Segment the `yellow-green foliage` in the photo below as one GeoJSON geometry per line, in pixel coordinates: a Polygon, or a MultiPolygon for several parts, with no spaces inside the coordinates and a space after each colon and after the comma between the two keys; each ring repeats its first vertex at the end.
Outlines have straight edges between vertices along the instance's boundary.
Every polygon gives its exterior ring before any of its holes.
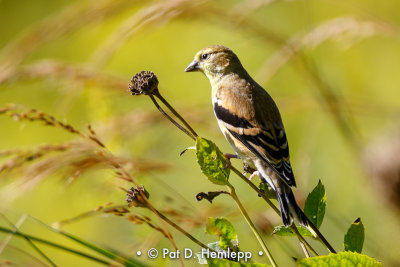
{"type": "MultiPolygon", "coordinates": [[[[266,256],[258,256],[260,247],[228,197],[217,197],[212,204],[195,200],[196,193],[221,190],[221,186],[212,184],[199,173],[194,153],[178,154],[186,147],[193,146],[194,142],[171,125],[155,108],[148,96],[131,96],[127,87],[133,75],[142,70],[150,70],[157,74],[160,92],[193,127],[199,135],[211,140],[225,153],[234,153],[217,127],[210,101],[210,85],[203,76],[183,72],[197,50],[213,44],[222,44],[232,49],[255,80],[268,90],[279,106],[286,129],[297,187],[293,193],[302,202],[320,179],[324,185],[327,197],[324,221],[320,230],[338,251],[343,248],[343,236],[354,218],[361,217],[366,231],[363,252],[389,266],[400,265],[399,242],[398,191],[392,173],[399,174],[396,145],[399,137],[400,85],[399,0],[378,1],[312,0],[272,1],[234,0],[212,1],[175,0],[143,1],[108,0],[58,1],[43,0],[33,1],[0,0],[0,108],[17,102],[16,110],[0,111],[0,212],[24,232],[90,253],[90,251],[50,231],[29,216],[35,217],[48,224],[64,221],[58,224],[63,230],[89,242],[154,266],[178,266],[179,260],[147,259],[146,252],[150,247],[174,249],[160,220],[148,210],[120,209],[125,203],[126,192],[132,185],[132,178],[150,192],[152,205],[206,244],[215,241],[215,237],[203,234],[207,217],[227,217],[235,227],[242,251],[252,251],[254,262],[268,263],[266,256]]],[[[271,236],[274,226],[280,225],[280,219],[250,188],[232,176],[230,180],[280,266],[295,266],[292,257],[304,257],[295,238],[271,236]]],[[[26,241],[15,237],[2,245],[7,236],[0,233],[0,258],[22,266],[32,265],[33,257],[45,261],[26,241]]],[[[44,253],[59,266],[99,266],[92,261],[40,245],[44,253]]],[[[201,249],[182,235],[169,228],[178,248],[201,249]]],[[[6,220],[0,219],[0,226],[14,229],[6,220]]],[[[241,161],[232,159],[232,164],[241,170],[241,161]]],[[[184,260],[188,266],[195,265],[195,259],[184,260]]],[[[326,249],[316,246],[323,255],[326,249]]]]}

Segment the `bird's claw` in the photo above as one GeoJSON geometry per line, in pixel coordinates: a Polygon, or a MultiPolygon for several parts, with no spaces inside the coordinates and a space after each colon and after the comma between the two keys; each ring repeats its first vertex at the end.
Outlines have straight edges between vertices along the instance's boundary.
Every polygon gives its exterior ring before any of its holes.
{"type": "Polygon", "coordinates": [[[231,166],[231,162],[230,159],[233,158],[238,158],[238,156],[236,155],[230,154],[226,153],[228,154],[224,154],[224,158],[225,157],[227,163],[226,164],[222,169],[224,170],[230,167],[231,166]]]}

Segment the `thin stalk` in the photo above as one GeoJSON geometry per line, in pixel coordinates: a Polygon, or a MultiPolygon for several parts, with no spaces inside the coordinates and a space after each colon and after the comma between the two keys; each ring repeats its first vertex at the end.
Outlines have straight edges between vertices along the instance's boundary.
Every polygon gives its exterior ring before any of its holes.
{"type": "Polygon", "coordinates": [[[89,249],[98,253],[114,261],[124,265],[126,266],[137,267],[142,267],[144,264],[138,262],[134,259],[131,259],[121,255],[117,252],[112,250],[108,250],[97,246],[93,244],[81,239],[78,237],[74,235],[55,228],[45,223],[34,217],[30,217],[51,231],[61,235],[79,244],[84,246],[89,249]]]}
{"type": "MultiPolygon", "coordinates": [[[[31,266],[35,266],[39,267],[42,266],[47,267],[51,265],[48,265],[40,259],[26,251],[18,247],[8,244],[7,246],[9,250],[11,249],[16,251],[26,256],[27,257],[31,258],[31,260],[29,262],[31,266]],[[36,262],[36,264],[33,263],[36,262]]],[[[26,259],[23,261],[28,262],[28,259],[23,258],[26,259]]],[[[10,265],[10,263],[7,264],[10,265]]]]}
{"type": "MultiPolygon", "coordinates": [[[[149,201],[148,199],[142,190],[141,189],[140,194],[141,196],[146,203],[147,204],[146,207],[156,214],[158,216],[161,223],[167,234],[167,237],[170,241],[175,250],[178,251],[177,245],[176,245],[174,240],[173,239],[172,235],[168,229],[165,225],[163,220],[159,217],[157,212],[156,211],[156,210],[149,201]]],[[[138,185],[130,175],[125,169],[125,168],[118,163],[118,168],[122,173],[125,176],[133,183],[137,186],[139,186],[138,185]]],[[[178,254],[179,260],[181,264],[182,267],[184,266],[184,264],[182,259],[179,253],[178,254]]]]}
{"type": "MultiPolygon", "coordinates": [[[[258,193],[258,195],[262,197],[279,216],[281,216],[279,209],[270,201],[260,189],[256,186],[245,176],[238,170],[234,167],[231,164],[230,169],[235,173],[254,190],[258,193]]],[[[307,220],[311,229],[317,234],[319,240],[327,247],[330,252],[335,253],[337,252],[333,249],[333,248],[320,232],[307,217],[307,220]]],[[[303,245],[306,245],[313,253],[317,255],[315,251],[312,247],[297,230],[298,229],[294,226],[292,229],[295,234],[303,243],[303,245]]]]}
{"type": "Polygon", "coordinates": [[[302,249],[307,259],[308,258],[310,257],[310,256],[306,246],[305,246],[303,242],[299,239],[299,242],[302,249]]]}
{"type": "Polygon", "coordinates": [[[161,213],[157,210],[156,209],[152,210],[154,212],[161,218],[166,222],[179,231],[195,243],[202,247],[206,249],[208,249],[213,252],[216,252],[191,235],[183,229],[161,213]]]}
{"type": "Polygon", "coordinates": [[[301,244],[307,246],[315,256],[319,256],[319,255],[312,247],[304,238],[298,231],[296,226],[293,223],[290,228],[291,228],[294,233],[296,234],[299,239],[301,244]]]}
{"type": "MultiPolygon", "coordinates": [[[[194,140],[196,140],[196,137],[191,133],[183,127],[171,117],[159,106],[153,95],[150,95],[150,97],[154,104],[161,113],[172,123],[178,128],[194,140]]],[[[171,112],[172,112],[173,108],[172,111],[170,108],[171,112]]]]}
{"type": "Polygon", "coordinates": [[[157,93],[153,94],[160,99],[173,114],[187,127],[194,137],[198,137],[198,135],[193,129],[184,119],[180,114],[176,111],[175,110],[162,96],[158,91],[157,93]]]}
{"type": "Polygon", "coordinates": [[[259,234],[250,218],[242,204],[237,196],[234,188],[232,185],[228,185],[229,191],[231,196],[234,200],[239,208],[243,216],[260,244],[268,258],[273,267],[277,267],[277,265],[265,243],[259,234]]]}
{"type": "Polygon", "coordinates": [[[34,241],[53,247],[66,251],[70,252],[70,253],[78,255],[97,262],[104,265],[109,266],[111,265],[111,262],[106,261],[101,259],[84,253],[55,243],[43,239],[19,232],[16,232],[10,229],[5,228],[0,226],[0,232],[9,233],[13,234],[16,236],[23,238],[27,238],[34,241]]]}
{"type": "Polygon", "coordinates": [[[259,196],[263,198],[276,213],[280,216],[280,212],[278,208],[271,202],[269,198],[267,198],[263,192],[253,183],[237,169],[231,165],[230,164],[230,169],[234,172],[246,183],[254,190],[258,193],[259,196]]]}
{"type": "MultiPolygon", "coordinates": [[[[137,182],[131,176],[125,169],[117,160],[110,165],[117,170],[119,170],[121,173],[120,177],[138,186],[137,182]]],[[[104,152],[108,153],[113,156],[112,154],[105,145],[100,142],[96,136],[94,131],[89,127],[92,136],[84,136],[82,137],[87,137],[91,140],[96,141],[96,143],[104,152]]],[[[176,245],[171,233],[169,231],[167,227],[165,226],[164,221],[159,218],[163,228],[164,228],[166,233],[167,233],[167,237],[176,251],[178,251],[177,245],[176,245]]],[[[140,193],[150,209],[154,209],[150,202],[149,202],[147,198],[141,190],[140,193]]],[[[151,96],[152,101],[158,106],[159,110],[163,112],[166,115],[164,111],[158,105],[153,97],[151,96]]],[[[179,260],[181,264],[181,266],[185,266],[184,265],[183,261],[180,255],[179,256],[179,260]]],[[[81,242],[81,240],[74,240],[81,242]]]]}
{"type": "MultiPolygon", "coordinates": [[[[314,231],[318,238],[327,248],[331,253],[338,253],[335,250],[325,238],[316,226],[311,222],[307,216],[304,216],[307,218],[307,222],[308,222],[310,228],[314,231]]],[[[302,210],[301,212],[303,212],[302,210]]]]}
{"type": "MultiPolygon", "coordinates": [[[[23,238],[27,241],[30,246],[42,257],[52,266],[56,266],[56,264],[42,251],[27,237],[25,235],[23,238]]],[[[13,233],[10,233],[10,235],[15,235],[16,233],[20,233],[19,228],[23,221],[25,221],[26,217],[27,217],[26,214],[23,215],[16,225],[15,225],[10,221],[8,219],[4,214],[1,214],[1,215],[5,221],[6,220],[8,224],[9,224],[14,228],[13,233]]]]}

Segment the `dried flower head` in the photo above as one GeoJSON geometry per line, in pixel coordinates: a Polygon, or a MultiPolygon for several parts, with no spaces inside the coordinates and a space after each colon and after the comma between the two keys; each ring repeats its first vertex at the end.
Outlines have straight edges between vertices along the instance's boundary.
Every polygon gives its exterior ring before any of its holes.
{"type": "Polygon", "coordinates": [[[148,203],[143,197],[142,192],[147,199],[149,198],[149,194],[145,189],[143,186],[136,186],[136,188],[134,187],[130,188],[127,193],[126,201],[128,202],[128,206],[130,207],[134,206],[135,207],[148,207],[148,203]]]}
{"type": "Polygon", "coordinates": [[[153,72],[149,71],[141,71],[140,73],[136,73],[133,77],[129,85],[129,88],[132,93],[132,95],[140,95],[142,94],[147,95],[151,95],[158,92],[158,82],[159,84],[157,77],[153,72]]]}

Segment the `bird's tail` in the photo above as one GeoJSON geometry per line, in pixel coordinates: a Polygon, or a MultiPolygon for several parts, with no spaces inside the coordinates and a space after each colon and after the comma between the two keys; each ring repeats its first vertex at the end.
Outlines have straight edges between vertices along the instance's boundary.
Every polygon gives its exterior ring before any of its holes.
{"type": "Polygon", "coordinates": [[[285,226],[291,226],[293,223],[294,219],[297,219],[300,225],[301,225],[308,228],[309,224],[308,225],[308,220],[306,216],[299,206],[298,206],[293,193],[290,187],[286,185],[283,185],[284,188],[281,188],[281,192],[277,193],[277,199],[278,201],[280,206],[281,214],[282,219],[285,226]]]}

